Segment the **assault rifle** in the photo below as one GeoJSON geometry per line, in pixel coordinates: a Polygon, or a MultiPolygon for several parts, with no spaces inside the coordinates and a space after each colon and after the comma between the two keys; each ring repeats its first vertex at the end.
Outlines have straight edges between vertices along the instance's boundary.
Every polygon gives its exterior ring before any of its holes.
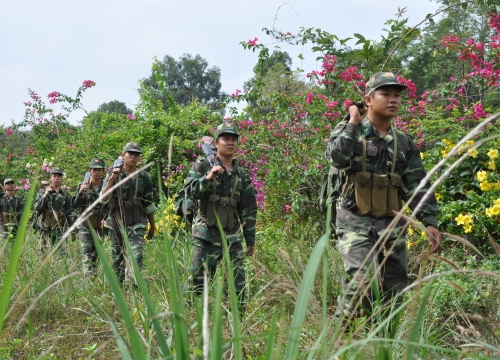
{"type": "Polygon", "coordinates": [[[208,136],[203,136],[205,137],[202,137],[203,144],[202,145],[202,149],[205,155],[206,159],[209,163],[211,167],[216,166],[222,166],[222,164],[218,161],[216,148],[211,145],[213,141],[213,138],[208,136]]]}
{"type": "MultiPolygon", "coordinates": [[[[363,101],[361,102],[353,102],[352,106],[353,105],[356,105],[360,111],[362,109],[365,107],[365,103],[363,101]]],[[[350,120],[350,114],[348,113],[346,117],[344,119],[348,121],[350,120]]]]}

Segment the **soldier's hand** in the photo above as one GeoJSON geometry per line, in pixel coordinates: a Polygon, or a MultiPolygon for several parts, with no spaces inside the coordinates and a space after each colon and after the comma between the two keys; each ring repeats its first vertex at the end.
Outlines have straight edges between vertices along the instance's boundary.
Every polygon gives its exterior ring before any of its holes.
{"type": "Polygon", "coordinates": [[[207,180],[212,180],[216,178],[218,174],[221,174],[225,172],[225,168],[219,165],[215,165],[217,166],[213,166],[211,170],[207,176],[206,177],[207,180]]]}
{"type": "Polygon", "coordinates": [[[119,176],[121,169],[122,168],[113,168],[112,173],[110,177],[110,179],[113,179],[114,180],[119,177],[119,176]]]}
{"type": "Polygon", "coordinates": [[[45,189],[45,191],[44,195],[47,196],[49,195],[51,191],[53,191],[52,187],[51,186],[47,186],[45,189]]]}
{"type": "Polygon", "coordinates": [[[154,226],[150,227],[150,228],[147,235],[147,239],[150,240],[153,238],[155,231],[155,226],[154,226]]]}
{"type": "Polygon", "coordinates": [[[254,246],[248,246],[245,255],[250,257],[253,256],[254,252],[254,246]]]}
{"type": "Polygon", "coordinates": [[[82,184],[79,191],[79,194],[81,194],[86,190],[90,187],[89,186],[88,184],[82,184]]]}
{"type": "Polygon", "coordinates": [[[76,239],[76,235],[78,234],[74,233],[71,233],[71,239],[73,243],[76,239]]]}
{"type": "Polygon", "coordinates": [[[430,252],[431,254],[438,250],[440,246],[441,240],[441,235],[439,231],[436,227],[432,226],[427,226],[427,231],[428,241],[430,248],[430,252]]]}
{"type": "Polygon", "coordinates": [[[361,111],[356,105],[351,105],[349,108],[349,112],[350,118],[349,123],[353,123],[358,124],[363,120],[362,114],[366,113],[364,107],[361,111]]]}

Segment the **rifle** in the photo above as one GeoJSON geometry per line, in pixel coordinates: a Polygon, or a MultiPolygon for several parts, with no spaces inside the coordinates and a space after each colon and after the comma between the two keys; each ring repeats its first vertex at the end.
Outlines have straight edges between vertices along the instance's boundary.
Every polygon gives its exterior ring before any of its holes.
{"type": "MultiPolygon", "coordinates": [[[[353,105],[356,105],[360,111],[362,109],[365,107],[365,103],[363,101],[361,102],[353,102],[352,106],[353,105]]],[[[348,121],[350,120],[350,114],[348,113],[346,117],[344,119],[348,121]]]]}
{"type": "MultiPolygon", "coordinates": [[[[216,166],[221,166],[224,168],[217,158],[217,153],[216,148],[211,145],[213,141],[213,138],[208,136],[203,136],[202,139],[203,142],[202,149],[205,155],[206,159],[209,163],[211,167],[216,166]]],[[[220,172],[216,172],[217,174],[220,172]]]]}

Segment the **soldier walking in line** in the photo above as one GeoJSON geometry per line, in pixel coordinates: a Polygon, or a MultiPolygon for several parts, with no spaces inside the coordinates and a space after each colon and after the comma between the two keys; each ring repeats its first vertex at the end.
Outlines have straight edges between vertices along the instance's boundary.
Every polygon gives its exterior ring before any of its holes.
{"type": "Polygon", "coordinates": [[[186,181],[187,194],[194,200],[199,202],[199,209],[194,215],[192,226],[193,257],[191,271],[191,280],[195,291],[200,294],[203,288],[205,265],[208,272],[208,277],[212,278],[223,255],[222,238],[216,222],[216,215],[220,219],[229,250],[229,254],[233,267],[235,282],[234,286],[240,301],[240,307],[245,301],[245,283],[244,256],[253,256],[255,243],[255,228],[257,213],[257,205],[254,189],[248,173],[238,165],[237,161],[233,158],[238,148],[238,141],[239,133],[235,123],[225,122],[217,127],[215,145],[218,152],[213,166],[204,157],[199,157],[189,172],[186,181]],[[243,249],[243,240],[245,240],[247,250],[243,249]]]}
{"type": "MultiPolygon", "coordinates": [[[[143,265],[143,258],[144,238],[148,222],[150,226],[147,236],[149,240],[153,237],[155,230],[154,212],[157,208],[153,202],[153,189],[150,175],[142,172],[128,180],[110,194],[103,196],[103,202],[109,205],[109,214],[106,220],[105,226],[110,229],[110,238],[112,254],[113,267],[120,282],[125,280],[125,247],[124,237],[128,237],[134,257],[141,269],[143,265]]],[[[106,176],[102,192],[104,194],[117,183],[137,170],[137,165],[140,161],[142,152],[140,146],[134,142],[130,142],[125,145],[122,152],[123,165],[114,167],[111,173],[106,176]]]]}
{"type": "MultiPolygon", "coordinates": [[[[82,261],[83,271],[85,275],[97,275],[97,264],[98,256],[92,235],[89,228],[92,227],[98,236],[102,238],[103,234],[103,228],[102,224],[105,214],[105,207],[103,203],[98,203],[93,207],[91,216],[84,222],[78,226],[78,235],[80,240],[82,253],[82,261]]],[[[76,213],[81,214],[98,199],[102,190],[105,165],[103,160],[99,158],[94,158],[90,163],[88,173],[91,176],[85,176],[86,180],[78,185],[74,199],[73,206],[76,213]]]]}
{"type": "MultiPolygon", "coordinates": [[[[35,211],[37,212],[38,220],[37,218],[39,233],[39,247],[40,253],[44,253],[51,246],[56,245],[61,238],[65,230],[73,224],[75,220],[75,214],[72,204],[72,197],[69,192],[62,188],[63,170],[57,167],[50,169],[50,184],[39,192],[35,200],[35,211]]],[[[60,245],[60,249],[63,253],[67,247],[64,243],[60,245]]],[[[74,234],[72,236],[74,240],[74,234]]]]}
{"type": "Polygon", "coordinates": [[[391,121],[397,115],[401,105],[401,92],[406,90],[407,86],[399,83],[396,77],[391,73],[380,72],[373,75],[366,85],[364,101],[368,108],[366,118],[362,117],[356,105],[349,107],[350,119],[340,122],[332,132],[325,155],[332,166],[340,170],[341,176],[341,196],[337,204],[336,233],[338,237],[336,246],[342,256],[347,276],[344,283],[344,294],[340,296],[336,316],[344,319],[350,317],[359,301],[368,315],[372,313],[372,305],[375,300],[370,289],[371,279],[375,274],[380,282],[383,303],[388,304],[393,298],[398,306],[402,301],[401,291],[408,285],[407,247],[405,235],[406,221],[402,219],[391,229],[390,225],[405,200],[413,210],[421,200],[422,206],[416,216],[426,228],[431,253],[439,249],[441,236],[437,228],[437,215],[439,207],[433,193],[426,194],[430,184],[425,185],[417,194],[415,190],[426,175],[419,151],[411,137],[392,126],[391,121]],[[383,235],[385,240],[379,241],[383,235]]]}
{"type": "Polygon", "coordinates": [[[6,178],[4,181],[4,187],[5,193],[0,195],[0,210],[2,214],[2,221],[0,225],[0,239],[12,240],[16,237],[18,228],[24,208],[24,200],[15,194],[15,190],[14,179],[10,178],[6,178]]]}

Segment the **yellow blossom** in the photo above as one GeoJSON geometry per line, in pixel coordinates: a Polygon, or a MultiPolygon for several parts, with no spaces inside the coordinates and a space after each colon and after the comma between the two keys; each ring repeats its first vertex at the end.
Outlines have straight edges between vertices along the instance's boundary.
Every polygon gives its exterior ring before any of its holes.
{"type": "Polygon", "coordinates": [[[483,182],[486,181],[489,173],[486,171],[478,171],[476,175],[479,182],[483,182]]]}
{"type": "Polygon", "coordinates": [[[470,233],[472,230],[472,225],[470,224],[466,224],[463,226],[464,228],[465,233],[470,233]]]}
{"type": "Polygon", "coordinates": [[[491,160],[498,158],[499,156],[498,150],[494,149],[490,149],[488,153],[487,154],[491,160]]]}
{"type": "Polygon", "coordinates": [[[494,215],[499,215],[500,213],[500,205],[494,205],[491,209],[491,213],[494,215]]]}
{"type": "Polygon", "coordinates": [[[494,160],[490,160],[488,163],[488,168],[491,170],[496,170],[496,165],[494,160]]]}
{"type": "Polygon", "coordinates": [[[485,211],[485,212],[488,217],[493,217],[494,215],[493,210],[492,212],[493,208],[492,206],[491,208],[487,208],[485,211]]]}
{"type": "Polygon", "coordinates": [[[486,181],[485,181],[481,183],[480,184],[480,189],[483,191],[487,191],[491,190],[492,184],[486,181]]]}
{"type": "Polygon", "coordinates": [[[410,235],[410,236],[414,234],[414,232],[413,228],[409,227],[408,230],[408,235],[410,235]]]}
{"type": "Polygon", "coordinates": [[[440,200],[442,197],[442,195],[438,193],[435,193],[435,196],[436,200],[440,200]]]}
{"type": "Polygon", "coordinates": [[[478,154],[479,154],[477,150],[478,149],[473,148],[475,149],[469,149],[468,152],[468,156],[472,157],[473,158],[477,158],[478,154]]]}
{"type": "Polygon", "coordinates": [[[496,205],[500,205],[500,198],[497,199],[493,201],[495,202],[493,202],[495,206],[496,205]]]}
{"type": "Polygon", "coordinates": [[[426,153],[422,152],[420,153],[421,159],[423,159],[428,155],[426,153]]]}
{"type": "Polygon", "coordinates": [[[443,158],[445,158],[447,156],[448,152],[449,151],[443,150],[441,150],[442,159],[443,158]]]}
{"type": "Polygon", "coordinates": [[[417,242],[412,242],[408,241],[407,246],[408,250],[409,249],[417,244],[417,242]]]}
{"type": "Polygon", "coordinates": [[[457,223],[457,225],[464,225],[469,223],[473,223],[473,221],[472,217],[468,214],[464,214],[460,213],[455,219],[457,223]]]}

